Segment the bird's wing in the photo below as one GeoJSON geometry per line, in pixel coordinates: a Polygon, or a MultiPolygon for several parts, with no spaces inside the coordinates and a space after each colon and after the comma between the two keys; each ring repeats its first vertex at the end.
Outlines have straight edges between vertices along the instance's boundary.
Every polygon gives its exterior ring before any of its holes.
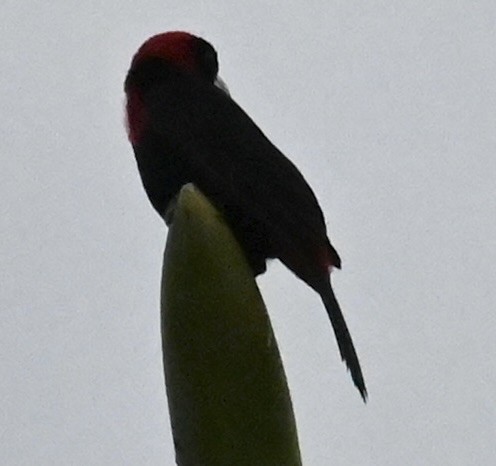
{"type": "MultiPolygon", "coordinates": [[[[302,254],[307,254],[317,246],[325,248],[331,247],[327,238],[324,217],[313,192],[297,168],[268,139],[246,113],[228,96],[213,85],[181,82],[158,86],[147,95],[147,106],[154,131],[160,135],[170,154],[181,158],[184,165],[188,167],[190,178],[210,197],[217,203],[229,202],[241,207],[250,217],[268,226],[272,242],[282,248],[274,254],[284,261],[285,250],[300,249],[302,254]]],[[[337,255],[333,265],[340,266],[337,255]]]]}

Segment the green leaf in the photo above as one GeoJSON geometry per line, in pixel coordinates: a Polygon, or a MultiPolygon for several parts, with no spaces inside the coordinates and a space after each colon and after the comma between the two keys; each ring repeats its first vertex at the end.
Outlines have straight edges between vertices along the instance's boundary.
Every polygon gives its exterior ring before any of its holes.
{"type": "Polygon", "coordinates": [[[198,190],[188,184],[181,191],[173,215],[164,256],[161,311],[163,348],[166,383],[177,464],[181,466],[284,466],[301,465],[294,415],[285,375],[276,342],[265,307],[251,270],[240,247],[221,215],[198,190]]]}

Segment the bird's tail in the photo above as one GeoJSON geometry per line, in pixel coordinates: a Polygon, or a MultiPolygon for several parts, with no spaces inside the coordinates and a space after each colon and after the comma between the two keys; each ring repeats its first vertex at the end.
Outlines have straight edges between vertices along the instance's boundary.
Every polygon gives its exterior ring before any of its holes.
{"type": "Polygon", "coordinates": [[[337,341],[342,360],[345,362],[350,371],[353,382],[359,391],[362,398],[366,403],[367,397],[367,391],[359,362],[350,333],[348,329],[343,315],[335,296],[330,282],[327,282],[325,287],[319,291],[332,325],[337,341]]]}

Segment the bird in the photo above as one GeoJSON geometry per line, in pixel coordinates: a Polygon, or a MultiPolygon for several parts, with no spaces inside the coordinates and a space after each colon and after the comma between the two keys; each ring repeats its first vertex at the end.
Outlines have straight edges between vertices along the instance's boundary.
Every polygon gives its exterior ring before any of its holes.
{"type": "Polygon", "coordinates": [[[300,279],[320,295],[332,326],[340,353],[364,402],[368,395],[359,360],[348,328],[331,283],[332,268],[341,268],[341,259],[328,237],[325,219],[314,192],[296,167],[269,139],[232,97],[218,74],[219,68],[217,52],[205,39],[183,31],[170,31],[152,36],[141,45],[133,57],[124,84],[127,130],[144,188],[153,207],[164,220],[182,186],[192,182],[223,214],[240,245],[255,276],[265,273],[268,259],[278,259],[300,279]]]}

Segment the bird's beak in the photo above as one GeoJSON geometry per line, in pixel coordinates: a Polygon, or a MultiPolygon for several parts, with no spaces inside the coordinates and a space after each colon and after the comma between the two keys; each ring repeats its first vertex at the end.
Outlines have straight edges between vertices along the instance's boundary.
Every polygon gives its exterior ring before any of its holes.
{"type": "Polygon", "coordinates": [[[219,77],[218,75],[214,81],[214,85],[220,89],[224,92],[229,96],[230,96],[230,94],[227,86],[223,79],[219,77]]]}

